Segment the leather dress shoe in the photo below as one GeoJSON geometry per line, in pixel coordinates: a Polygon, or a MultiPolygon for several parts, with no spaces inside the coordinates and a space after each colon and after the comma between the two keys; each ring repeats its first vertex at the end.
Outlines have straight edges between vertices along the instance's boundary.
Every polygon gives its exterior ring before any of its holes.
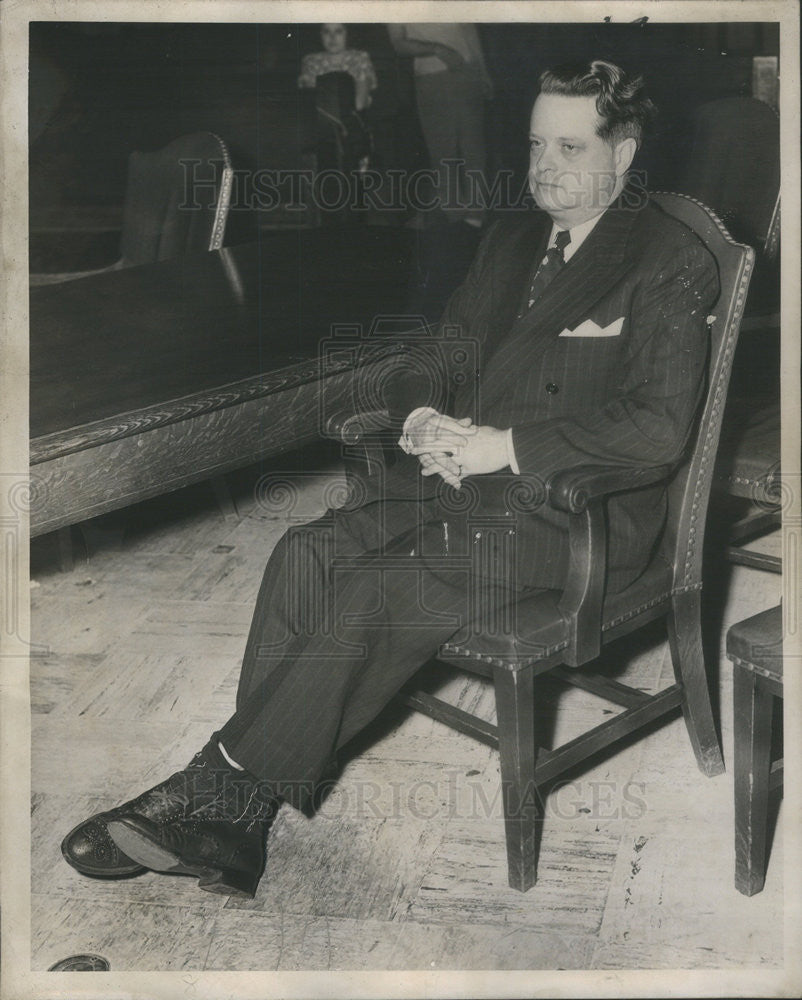
{"type": "Polygon", "coordinates": [[[266,822],[251,823],[247,827],[229,820],[180,820],[165,824],[157,824],[145,817],[132,814],[123,814],[115,817],[109,824],[110,833],[117,845],[138,862],[150,869],[167,874],[185,874],[197,877],[199,888],[216,893],[253,899],[264,868],[266,822]]]}
{"type": "Polygon", "coordinates": [[[184,785],[181,776],[186,772],[179,772],[155,788],[122,805],[94,816],[72,829],[62,841],[61,848],[65,860],[81,874],[104,878],[114,878],[143,873],[147,868],[126,855],[109,835],[108,824],[116,815],[133,811],[159,821],[177,817],[181,809],[176,809],[174,801],[167,793],[167,789],[175,790],[184,785]]]}
{"type": "Polygon", "coordinates": [[[138,865],[163,873],[192,875],[198,878],[198,886],[206,891],[253,898],[264,868],[266,834],[279,806],[277,798],[263,792],[255,778],[247,772],[232,769],[220,754],[215,744],[208,744],[186,768],[129,803],[114,810],[108,822],[108,833],[119,851],[138,865]]]}
{"type": "Polygon", "coordinates": [[[115,810],[97,814],[73,828],[62,841],[61,850],[66,861],[75,869],[82,874],[93,877],[110,879],[131,876],[143,873],[146,868],[125,855],[110,837],[106,823],[114,816],[115,810]]]}

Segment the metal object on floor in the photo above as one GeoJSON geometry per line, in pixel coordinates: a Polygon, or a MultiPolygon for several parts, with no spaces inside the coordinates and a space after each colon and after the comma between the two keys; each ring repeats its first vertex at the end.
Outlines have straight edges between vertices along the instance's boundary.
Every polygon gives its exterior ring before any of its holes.
{"type": "Polygon", "coordinates": [[[53,965],[49,967],[48,971],[59,972],[73,972],[80,971],[101,972],[110,970],[110,964],[108,960],[101,956],[95,954],[88,953],[70,956],[58,961],[53,965]]]}

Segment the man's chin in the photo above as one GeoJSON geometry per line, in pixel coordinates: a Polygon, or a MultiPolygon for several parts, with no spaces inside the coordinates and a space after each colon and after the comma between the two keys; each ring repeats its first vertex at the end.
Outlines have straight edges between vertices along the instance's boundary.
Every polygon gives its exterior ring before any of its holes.
{"type": "Polygon", "coordinates": [[[548,212],[555,212],[559,213],[575,211],[581,204],[581,199],[576,196],[554,185],[536,185],[534,192],[534,198],[538,207],[548,212]]]}

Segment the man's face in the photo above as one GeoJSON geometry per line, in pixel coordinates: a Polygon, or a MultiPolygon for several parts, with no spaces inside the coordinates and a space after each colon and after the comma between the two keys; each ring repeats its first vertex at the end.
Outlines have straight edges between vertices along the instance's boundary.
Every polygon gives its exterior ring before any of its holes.
{"type": "Polygon", "coordinates": [[[529,182],[530,190],[538,206],[546,211],[558,225],[567,228],[581,223],[599,214],[619,193],[631,156],[622,156],[621,147],[634,140],[626,140],[616,148],[599,137],[597,133],[601,120],[596,110],[594,97],[577,97],[542,93],[535,102],[531,116],[529,182]]]}

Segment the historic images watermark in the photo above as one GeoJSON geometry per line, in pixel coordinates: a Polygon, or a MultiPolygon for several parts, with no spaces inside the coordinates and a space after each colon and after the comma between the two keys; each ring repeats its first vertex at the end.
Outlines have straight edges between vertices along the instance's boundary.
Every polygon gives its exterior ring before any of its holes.
{"type": "MultiPolygon", "coordinates": [[[[421,168],[412,171],[398,168],[353,170],[300,168],[294,169],[235,169],[232,174],[230,211],[270,213],[279,210],[300,215],[313,209],[333,213],[342,211],[384,213],[484,212],[491,213],[520,211],[532,205],[530,178],[502,168],[491,175],[467,166],[461,158],[445,158],[437,169],[421,168]]],[[[551,198],[566,209],[575,208],[587,197],[594,203],[608,199],[615,179],[607,173],[590,174],[590,190],[585,176],[578,171],[562,171],[551,179],[551,198]]],[[[215,204],[218,193],[214,163],[189,158],[180,160],[183,172],[183,196],[179,208],[184,211],[207,209],[215,204]]],[[[647,193],[647,175],[645,171],[630,171],[627,187],[622,195],[625,206],[634,209],[642,205],[647,193]]]]}
{"type": "MultiPolygon", "coordinates": [[[[563,780],[547,786],[531,785],[515,789],[513,805],[505,781],[499,781],[495,774],[447,766],[439,771],[437,777],[421,779],[389,778],[378,781],[363,778],[343,780],[338,774],[316,782],[290,781],[282,782],[239,780],[228,771],[220,772],[218,785],[221,793],[202,805],[194,815],[202,814],[205,818],[230,818],[231,812],[245,813],[254,801],[268,802],[278,794],[287,801],[325,803],[326,818],[346,817],[365,820],[444,819],[474,822],[522,818],[594,822],[640,819],[648,812],[647,787],[644,782],[588,779],[563,780]]],[[[177,793],[177,802],[186,805],[189,801],[188,795],[177,793]]]]}
{"type": "Polygon", "coordinates": [[[515,804],[511,807],[504,781],[488,780],[455,768],[445,768],[437,778],[412,781],[391,778],[383,782],[331,780],[331,788],[317,788],[317,794],[325,799],[327,816],[338,815],[369,819],[411,818],[425,820],[441,818],[475,821],[527,818],[594,822],[640,819],[648,812],[646,783],[591,780],[564,781],[544,789],[533,784],[514,791],[515,804]]]}
{"type": "Polygon", "coordinates": [[[21,585],[25,578],[23,571],[22,546],[29,514],[36,505],[43,502],[48,485],[34,472],[29,474],[0,473],[0,550],[3,554],[5,585],[0,590],[0,646],[5,657],[47,656],[51,650],[43,644],[30,641],[23,627],[23,594],[27,594],[27,581],[24,590],[21,585]]]}

